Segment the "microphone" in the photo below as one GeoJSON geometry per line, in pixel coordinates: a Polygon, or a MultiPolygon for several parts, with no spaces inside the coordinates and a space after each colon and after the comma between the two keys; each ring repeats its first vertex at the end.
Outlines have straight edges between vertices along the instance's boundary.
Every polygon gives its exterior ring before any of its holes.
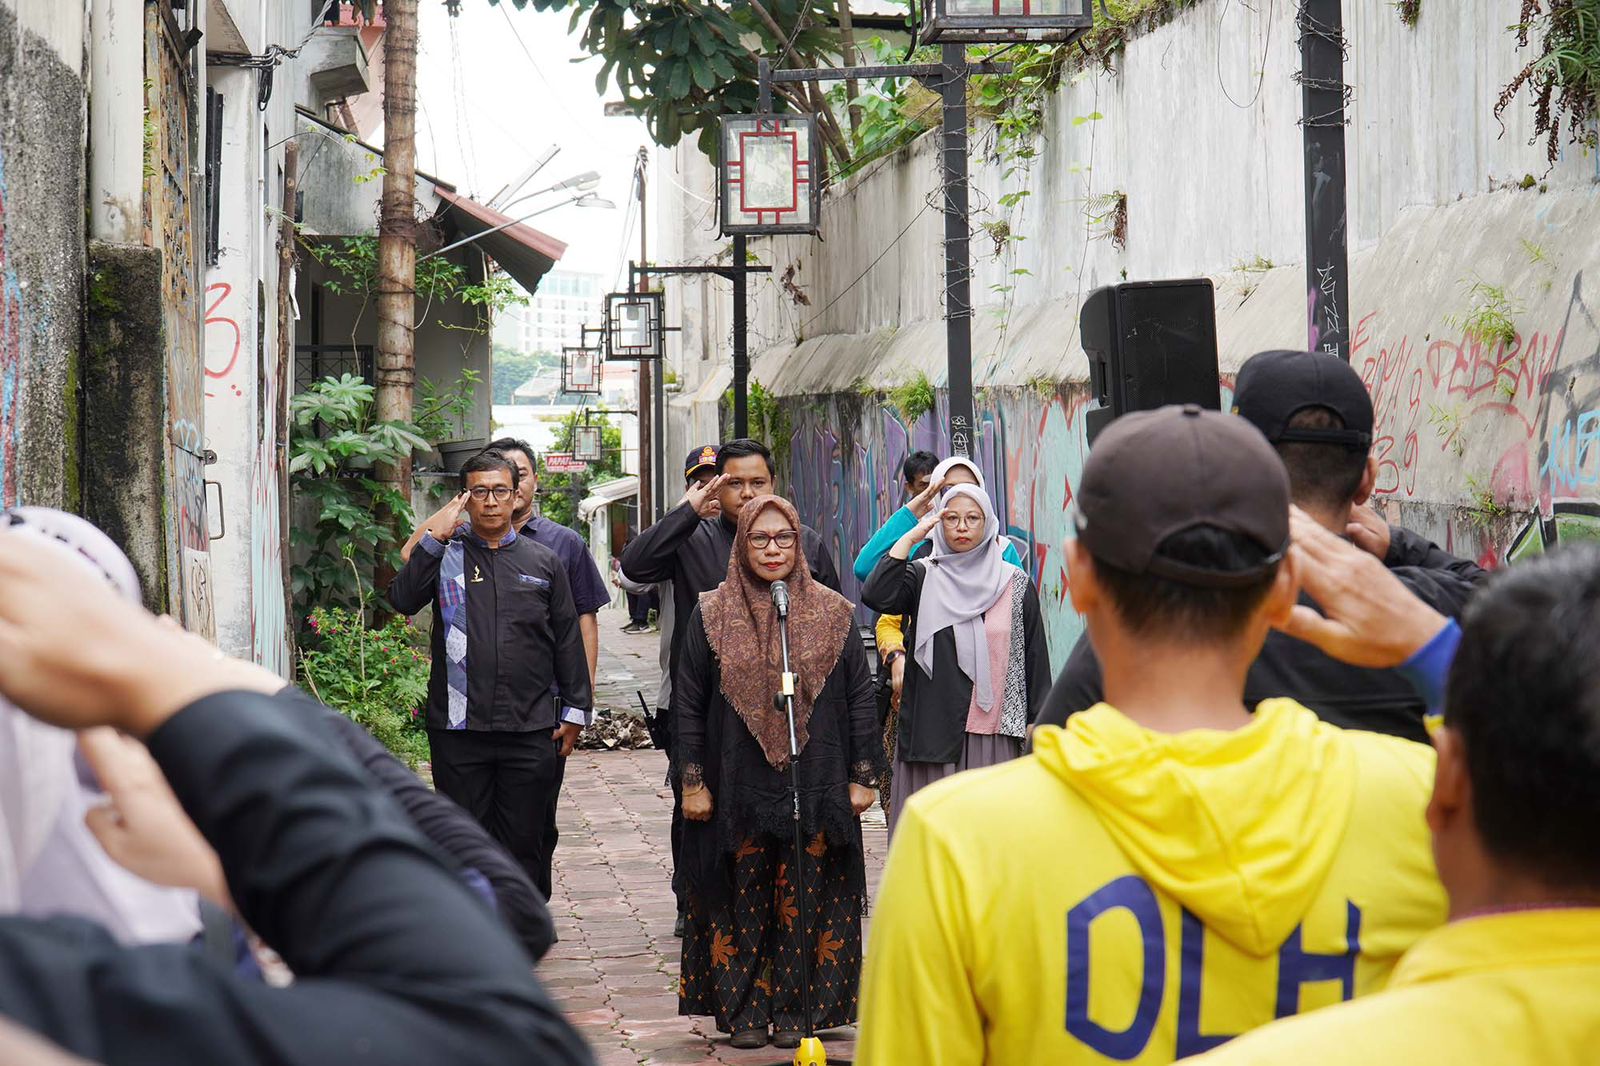
{"type": "Polygon", "coordinates": [[[780,580],[772,583],[771,588],[771,594],[773,602],[779,616],[786,619],[789,612],[789,595],[786,582],[780,580]]]}

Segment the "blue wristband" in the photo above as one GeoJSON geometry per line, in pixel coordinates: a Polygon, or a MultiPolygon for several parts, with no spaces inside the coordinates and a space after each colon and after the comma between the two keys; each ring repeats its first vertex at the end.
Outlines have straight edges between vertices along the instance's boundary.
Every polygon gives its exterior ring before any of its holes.
{"type": "Polygon", "coordinates": [[[1462,637],[1462,632],[1457,622],[1451,619],[1428,643],[1397,667],[1397,671],[1413,685],[1424,699],[1427,716],[1438,716],[1442,714],[1445,700],[1447,678],[1462,637]]]}

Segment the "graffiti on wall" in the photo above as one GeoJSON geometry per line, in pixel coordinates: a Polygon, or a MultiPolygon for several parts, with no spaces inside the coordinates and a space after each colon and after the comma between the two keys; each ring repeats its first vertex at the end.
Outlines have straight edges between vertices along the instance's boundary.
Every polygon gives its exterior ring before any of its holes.
{"type": "MultiPolygon", "coordinates": [[[[974,457],[994,491],[996,509],[1038,588],[1053,662],[1062,663],[1083,627],[1070,605],[1062,544],[1070,534],[1068,509],[1088,451],[1081,414],[1086,398],[1080,390],[1065,389],[1045,396],[1030,390],[992,395],[977,405],[974,457]]],[[[835,557],[847,597],[859,601],[859,587],[850,571],[857,551],[905,500],[899,467],[910,451],[927,450],[943,455],[944,398],[941,394],[937,408],[909,426],[891,408],[837,398],[793,411],[787,486],[805,522],[819,532],[835,557]]]]}
{"type": "Polygon", "coordinates": [[[10,507],[19,503],[18,478],[21,439],[23,374],[23,306],[20,282],[10,261],[7,225],[7,190],[4,155],[0,152],[0,506],[10,507]]]}
{"type": "MultiPolygon", "coordinates": [[[[245,395],[235,376],[243,346],[244,334],[235,316],[238,312],[229,304],[234,286],[224,282],[209,284],[205,291],[204,327],[205,333],[205,358],[204,373],[206,378],[220,382],[227,395],[238,398],[245,395]]],[[[208,399],[218,396],[208,386],[203,395],[208,399]]]]}
{"type": "MultiPolygon", "coordinates": [[[[1587,509],[1600,500],[1600,340],[1590,350],[1577,350],[1572,338],[1600,335],[1600,323],[1583,301],[1581,271],[1573,277],[1568,303],[1559,321],[1531,322],[1512,339],[1486,341],[1467,336],[1414,339],[1413,335],[1385,336],[1382,311],[1359,319],[1351,356],[1375,402],[1374,454],[1379,463],[1377,494],[1405,501],[1419,496],[1418,471],[1427,467],[1459,474],[1460,485],[1430,486],[1428,494],[1491,504],[1497,513],[1525,513],[1531,517],[1509,541],[1485,544],[1478,555],[1487,565],[1522,557],[1535,542],[1548,548],[1566,531],[1588,528],[1587,509]]],[[[1483,539],[1480,529],[1449,529],[1446,540],[1472,543],[1483,539]]]]}
{"type": "Polygon", "coordinates": [[[175,37],[170,13],[159,3],[146,6],[146,70],[152,73],[147,103],[155,120],[156,140],[155,165],[148,170],[145,197],[147,241],[162,250],[162,309],[167,347],[165,354],[168,426],[167,471],[167,565],[178,611],[186,628],[213,637],[204,474],[203,348],[198,264],[195,252],[196,173],[193,164],[197,139],[193,117],[194,87],[187,62],[187,48],[175,37]]]}

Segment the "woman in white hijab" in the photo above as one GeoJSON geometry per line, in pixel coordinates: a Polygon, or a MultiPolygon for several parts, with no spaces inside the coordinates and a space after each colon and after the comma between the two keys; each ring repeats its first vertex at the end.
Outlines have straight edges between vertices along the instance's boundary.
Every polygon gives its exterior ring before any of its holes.
{"type": "Polygon", "coordinates": [[[1018,756],[1028,726],[1039,710],[1053,680],[1038,599],[1026,573],[1004,558],[1006,542],[989,496],[980,486],[963,484],[945,490],[935,508],[894,544],[873,571],[861,593],[864,605],[885,614],[907,614],[906,646],[912,650],[903,688],[893,778],[890,831],[907,797],[925,785],[960,770],[992,765],[1018,756]],[[932,554],[914,562],[909,557],[924,539],[932,539],[932,554]]]}

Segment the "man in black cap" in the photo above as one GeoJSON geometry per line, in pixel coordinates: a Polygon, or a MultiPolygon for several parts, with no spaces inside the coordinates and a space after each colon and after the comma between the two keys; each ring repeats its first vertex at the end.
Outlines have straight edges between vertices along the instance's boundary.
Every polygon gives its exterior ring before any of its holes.
{"type": "MultiPolygon", "coordinates": [[[[1411,591],[1445,616],[1458,618],[1475,586],[1487,573],[1470,561],[1451,556],[1418,534],[1387,524],[1367,503],[1376,485],[1377,461],[1369,456],[1374,417],[1371,400],[1356,371],[1332,354],[1276,350],[1256,354],[1242,366],[1235,386],[1234,412],[1255,426],[1273,446],[1287,469],[1293,502],[1322,525],[1382,559],[1411,591]]],[[[1425,743],[1424,706],[1413,687],[1393,671],[1365,669],[1338,662],[1300,640],[1275,632],[1269,635],[1245,682],[1247,705],[1285,695],[1297,700],[1334,725],[1386,733],[1425,743]]],[[[1092,706],[1104,698],[1100,668],[1087,635],[1079,639],[1042,710],[1038,724],[1062,725],[1069,716],[1092,706]]]]}
{"type": "Polygon", "coordinates": [[[1433,750],[1399,738],[1333,727],[1290,698],[1245,708],[1245,676],[1271,627],[1296,624],[1301,549],[1290,546],[1289,478],[1271,445],[1245,420],[1192,406],[1126,414],[1099,436],[1076,489],[1076,538],[1065,546],[1070,595],[1105,666],[1105,701],[1057,727],[1039,729],[1032,756],[955,775],[917,792],[904,806],[876,901],[863,979],[857,1063],[906,1063],[1172,1063],[1281,1017],[1380,989],[1403,951],[1446,919],[1422,813],[1434,773],[1433,750]]]}
{"type": "MultiPolygon", "coordinates": [[[[688,618],[702,593],[714,590],[725,580],[740,509],[753,498],[777,491],[772,454],[762,443],[749,439],[735,439],[716,449],[712,478],[701,477],[709,446],[691,454],[686,463],[689,487],[676,508],[629,543],[621,558],[622,576],[638,584],[670,582],[674,617],[688,618]]],[[[830,589],[840,592],[840,582],[832,558],[819,534],[808,527],[801,527],[802,543],[812,576],[830,589]]],[[[676,773],[670,774],[674,792],[673,832],[674,872],[673,887],[679,899],[678,931],[681,936],[683,905],[682,882],[677,873],[682,816],[676,773]]],[[[668,676],[675,674],[682,647],[682,628],[674,626],[670,636],[662,629],[669,646],[668,676]]]]}

